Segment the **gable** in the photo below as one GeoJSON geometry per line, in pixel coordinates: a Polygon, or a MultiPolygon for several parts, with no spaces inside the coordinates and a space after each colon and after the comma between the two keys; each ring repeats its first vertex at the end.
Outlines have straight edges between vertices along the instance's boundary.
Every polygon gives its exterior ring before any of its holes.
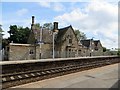
{"type": "Polygon", "coordinates": [[[90,45],[90,40],[82,40],[80,41],[82,45],[88,48],[90,45]]]}
{"type": "Polygon", "coordinates": [[[59,31],[57,35],[57,40],[56,41],[58,42],[62,40],[63,42],[67,37],[71,37],[71,38],[75,37],[77,41],[78,41],[78,40],[74,31],[71,25],[70,26],[60,29],[58,29],[59,31]]]}

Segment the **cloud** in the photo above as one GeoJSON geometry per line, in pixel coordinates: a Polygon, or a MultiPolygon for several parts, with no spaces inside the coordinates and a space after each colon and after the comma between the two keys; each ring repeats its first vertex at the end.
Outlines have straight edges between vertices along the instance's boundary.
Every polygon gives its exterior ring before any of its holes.
{"type": "Polygon", "coordinates": [[[53,9],[55,11],[64,11],[65,8],[64,5],[60,4],[62,3],[56,2],[39,2],[38,4],[42,7],[53,9]]]}
{"type": "Polygon", "coordinates": [[[54,3],[53,8],[55,11],[62,11],[66,8],[60,3],[56,3],[58,2],[54,3]]]}
{"type": "Polygon", "coordinates": [[[28,13],[28,9],[23,8],[21,9],[16,12],[18,16],[21,16],[27,13],[28,13]]]}
{"type": "Polygon", "coordinates": [[[59,22],[61,25],[62,26],[70,24],[75,28],[76,28],[87,34],[89,37],[89,38],[93,37],[88,34],[91,34],[97,38],[98,38],[103,42],[103,46],[105,46],[109,48],[114,47],[119,47],[117,46],[118,44],[118,9],[117,5],[107,2],[102,1],[102,2],[97,1],[95,2],[90,2],[85,5],[87,6],[81,9],[82,8],[76,8],[69,13],[65,13],[62,15],[60,15],[54,18],[54,20],[59,22]]]}
{"type": "Polygon", "coordinates": [[[49,7],[51,6],[50,2],[39,2],[38,4],[43,7],[51,8],[49,7]]]}

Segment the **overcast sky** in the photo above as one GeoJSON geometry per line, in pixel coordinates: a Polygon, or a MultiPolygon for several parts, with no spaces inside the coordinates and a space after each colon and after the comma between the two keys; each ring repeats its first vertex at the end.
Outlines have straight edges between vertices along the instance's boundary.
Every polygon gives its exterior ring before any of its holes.
{"type": "Polygon", "coordinates": [[[39,0],[32,0],[24,2],[26,0],[15,0],[20,2],[15,2],[12,0],[2,0],[2,3],[0,3],[0,6],[2,6],[1,12],[2,10],[2,17],[0,14],[0,24],[1,22],[3,26],[2,27],[5,32],[4,33],[4,38],[9,37],[9,34],[7,34],[10,25],[17,25],[25,27],[27,26],[30,27],[31,23],[31,16],[34,15],[35,17],[35,21],[36,23],[40,23],[42,25],[45,23],[49,22],[53,23],[55,21],[59,22],[59,28],[65,27],[71,25],[74,29],[78,29],[86,34],[86,35],[89,39],[93,37],[95,38],[93,39],[97,39],[101,40],[102,45],[108,48],[117,48],[118,46],[118,0],[77,0],[77,2],[73,1],[69,2],[66,0],[60,0],[63,2],[58,2],[58,0],[52,0],[53,2],[49,1],[51,0],[46,0],[50,2],[43,2],[45,1],[39,2],[37,1],[39,0]]]}

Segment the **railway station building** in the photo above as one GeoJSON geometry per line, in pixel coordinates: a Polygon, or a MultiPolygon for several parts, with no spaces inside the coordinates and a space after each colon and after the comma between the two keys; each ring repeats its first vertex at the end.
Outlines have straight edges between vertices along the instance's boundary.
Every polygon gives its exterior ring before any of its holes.
{"type": "Polygon", "coordinates": [[[58,22],[54,22],[54,29],[52,30],[43,29],[42,27],[39,29],[35,27],[34,20],[34,15],[32,18],[31,31],[31,33],[29,37],[28,43],[25,44],[11,43],[7,46],[5,52],[6,50],[7,54],[8,60],[22,60],[39,59],[52,58],[53,56],[53,42],[54,44],[54,54],[55,58],[61,58],[76,57],[87,56],[98,55],[102,55],[103,51],[102,44],[101,46],[100,40],[96,40],[96,41],[92,39],[84,40],[79,41],[77,38],[75,33],[74,30],[71,25],[63,28],[58,29],[58,22]],[[53,36],[54,34],[54,38],[53,36]]]}

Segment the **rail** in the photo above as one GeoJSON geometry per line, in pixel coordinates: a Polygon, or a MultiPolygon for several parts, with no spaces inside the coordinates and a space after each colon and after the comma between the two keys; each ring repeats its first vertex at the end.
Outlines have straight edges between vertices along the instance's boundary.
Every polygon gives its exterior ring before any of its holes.
{"type": "Polygon", "coordinates": [[[24,62],[20,63],[5,64],[1,65],[3,66],[3,72],[1,76],[0,77],[2,77],[2,79],[3,89],[22,84],[27,83],[34,81],[40,80],[52,77],[63,75],[70,73],[71,73],[83,70],[90,69],[107,65],[118,63],[120,63],[120,57],[116,56],[108,56],[106,57],[92,57],[78,58],[74,59],[73,57],[71,60],[71,58],[67,60],[63,60],[47,61],[43,62],[39,61],[32,63],[34,62],[30,63],[32,62],[22,63],[24,62]]]}

